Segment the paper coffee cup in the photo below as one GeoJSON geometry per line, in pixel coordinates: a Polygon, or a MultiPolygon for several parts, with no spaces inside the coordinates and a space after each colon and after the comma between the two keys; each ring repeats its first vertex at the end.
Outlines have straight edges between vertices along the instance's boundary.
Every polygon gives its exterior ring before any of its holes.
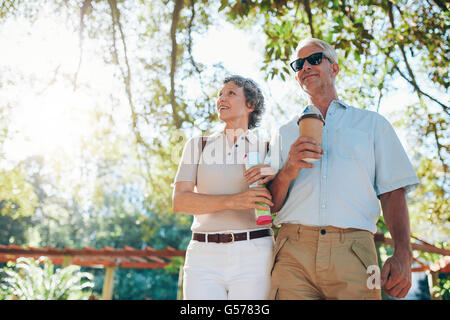
{"type": "MultiPolygon", "coordinates": [[[[298,121],[299,129],[299,136],[304,136],[313,138],[317,143],[320,148],[322,140],[322,134],[323,128],[325,123],[322,116],[317,114],[309,113],[308,114],[304,114],[300,117],[298,121]]],[[[313,162],[319,160],[314,158],[306,158],[302,160],[309,162],[313,162]]]]}

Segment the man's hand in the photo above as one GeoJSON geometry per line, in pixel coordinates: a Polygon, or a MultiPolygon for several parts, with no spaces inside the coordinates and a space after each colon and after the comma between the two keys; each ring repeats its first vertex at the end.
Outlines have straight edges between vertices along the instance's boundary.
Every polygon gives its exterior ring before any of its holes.
{"type": "Polygon", "coordinates": [[[259,164],[259,165],[254,166],[244,172],[244,176],[248,184],[251,184],[257,181],[258,181],[258,185],[266,184],[267,183],[274,179],[275,176],[277,172],[277,170],[267,165],[263,164],[259,164]]]}
{"type": "Polygon", "coordinates": [[[411,286],[411,268],[412,256],[410,242],[410,227],[409,216],[405,192],[404,188],[400,188],[380,195],[380,200],[386,225],[393,239],[395,251],[393,256],[387,259],[381,273],[381,283],[386,293],[393,297],[402,298],[406,296],[411,286]]]}
{"type": "Polygon", "coordinates": [[[382,269],[381,274],[381,286],[384,286],[384,291],[391,296],[397,298],[404,298],[407,294],[411,286],[411,264],[412,260],[410,252],[406,252],[402,254],[395,254],[391,257],[387,259],[382,269]]]}
{"type": "Polygon", "coordinates": [[[315,140],[311,138],[302,136],[297,139],[291,146],[288,158],[283,168],[283,172],[284,176],[291,180],[295,179],[298,175],[301,169],[306,168],[313,168],[314,164],[304,161],[305,158],[312,158],[319,159],[322,157],[323,151],[317,144],[315,140]]]}
{"type": "Polygon", "coordinates": [[[272,200],[275,204],[271,206],[271,212],[278,212],[284,204],[289,187],[291,181],[297,178],[300,171],[304,168],[313,168],[314,165],[303,160],[306,158],[310,158],[321,159],[323,152],[314,139],[307,137],[300,137],[291,145],[288,158],[282,168],[268,186],[273,196],[272,200]]]}

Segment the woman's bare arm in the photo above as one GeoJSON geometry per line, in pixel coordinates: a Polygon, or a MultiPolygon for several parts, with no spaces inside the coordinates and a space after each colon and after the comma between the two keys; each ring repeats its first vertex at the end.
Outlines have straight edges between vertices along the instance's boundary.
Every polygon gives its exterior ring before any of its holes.
{"type": "Polygon", "coordinates": [[[173,194],[173,211],[177,213],[194,214],[201,214],[212,213],[225,210],[242,210],[254,208],[265,210],[267,210],[267,207],[257,204],[257,202],[262,202],[268,204],[269,206],[273,205],[269,191],[265,188],[258,188],[260,187],[251,188],[244,192],[226,195],[215,195],[203,194],[194,192],[195,182],[185,181],[175,182],[175,186],[173,194]]]}

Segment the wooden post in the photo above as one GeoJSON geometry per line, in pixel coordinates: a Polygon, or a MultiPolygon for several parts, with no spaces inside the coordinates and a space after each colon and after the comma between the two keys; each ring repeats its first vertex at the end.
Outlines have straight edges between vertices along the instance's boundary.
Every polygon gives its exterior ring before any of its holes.
{"type": "Polygon", "coordinates": [[[177,300],[183,300],[183,273],[184,275],[183,267],[184,265],[182,264],[179,269],[179,275],[177,287],[177,300]]]}
{"type": "Polygon", "coordinates": [[[442,298],[440,295],[439,291],[440,287],[439,280],[438,275],[439,277],[439,272],[434,272],[430,270],[426,272],[428,279],[428,284],[430,292],[430,299],[433,300],[442,300],[442,298]],[[437,287],[437,289],[434,288],[437,287]]]}
{"type": "Polygon", "coordinates": [[[63,261],[62,268],[64,268],[70,266],[72,263],[72,256],[63,256],[63,261]]]}
{"type": "Polygon", "coordinates": [[[102,295],[102,299],[105,300],[110,300],[112,299],[113,289],[113,285],[114,275],[116,268],[114,267],[107,267],[103,286],[102,295]]]}

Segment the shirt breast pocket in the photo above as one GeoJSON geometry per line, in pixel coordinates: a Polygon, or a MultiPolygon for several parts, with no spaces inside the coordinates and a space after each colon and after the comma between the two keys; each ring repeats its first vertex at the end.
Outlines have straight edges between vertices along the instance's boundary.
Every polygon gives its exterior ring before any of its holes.
{"type": "Polygon", "coordinates": [[[338,157],[351,160],[369,160],[371,156],[372,151],[370,139],[369,134],[360,130],[356,129],[348,128],[339,128],[333,132],[331,142],[331,147],[333,151],[338,157]]]}

